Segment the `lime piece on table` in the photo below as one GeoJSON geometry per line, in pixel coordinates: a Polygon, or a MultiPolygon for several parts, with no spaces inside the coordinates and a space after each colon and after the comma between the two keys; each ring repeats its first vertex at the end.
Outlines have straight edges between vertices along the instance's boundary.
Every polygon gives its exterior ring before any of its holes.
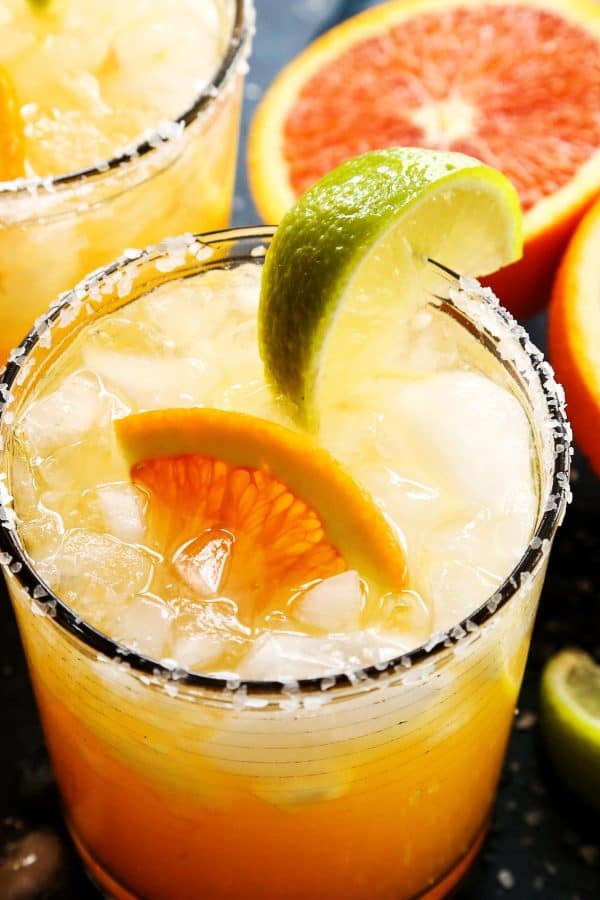
{"type": "Polygon", "coordinates": [[[589,655],[579,650],[567,649],[553,656],[546,665],[542,675],[540,699],[540,721],[543,736],[548,753],[557,772],[569,787],[587,804],[600,811],[600,668],[589,655]]]}
{"type": "Polygon", "coordinates": [[[259,311],[259,342],[268,380],[291,405],[294,417],[306,427],[316,430],[321,396],[344,392],[344,375],[359,365],[352,340],[358,335],[362,344],[373,347],[368,360],[376,367],[378,355],[377,335],[383,334],[415,308],[427,258],[431,258],[467,276],[485,275],[517,259],[522,251],[521,212],[517,193],[505,175],[463,154],[412,148],[395,148],[362,154],[332,171],[304,194],[282,219],[266,256],[259,311]]]}

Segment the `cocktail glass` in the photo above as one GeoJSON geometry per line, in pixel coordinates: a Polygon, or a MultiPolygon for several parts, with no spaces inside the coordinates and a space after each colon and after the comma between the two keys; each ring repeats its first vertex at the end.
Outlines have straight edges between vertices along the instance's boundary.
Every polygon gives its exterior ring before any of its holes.
{"type": "Polygon", "coordinates": [[[403,656],[364,670],[289,683],[228,681],[179,669],[136,654],[92,628],[51,592],[23,547],[10,498],[20,457],[12,426],[23,414],[35,390],[77,335],[131,300],[163,284],[185,278],[200,281],[207,270],[261,264],[273,230],[264,227],[232,230],[175,240],[110,265],[64,296],[15,352],[0,384],[5,407],[1,421],[2,560],[71,834],[91,875],[111,897],[153,900],[224,898],[379,900],[444,896],[460,879],[477,853],[487,828],[525,664],[532,626],[555,532],[562,519],[569,493],[570,429],[564,415],[563,398],[550,369],[523,330],[491,298],[432,262],[432,302],[477,339],[479,350],[501,366],[530,418],[540,502],[535,529],[520,561],[496,592],[464,621],[403,656]]]}
{"type": "Polygon", "coordinates": [[[232,31],[215,76],[176,121],[163,125],[136,147],[97,166],[59,176],[0,183],[0,364],[52,300],[91,270],[110,261],[127,246],[143,247],[169,234],[226,226],[230,217],[242,91],[254,20],[253,0],[213,0],[218,7],[235,6],[232,31]]]}

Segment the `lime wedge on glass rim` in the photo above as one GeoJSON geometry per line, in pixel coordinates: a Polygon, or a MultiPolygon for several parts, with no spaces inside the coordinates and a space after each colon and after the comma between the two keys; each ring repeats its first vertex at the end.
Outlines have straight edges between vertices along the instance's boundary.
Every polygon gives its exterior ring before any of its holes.
{"type": "Polygon", "coordinates": [[[600,811],[600,668],[589,655],[579,650],[567,649],[553,656],[545,666],[542,676],[540,692],[540,724],[547,751],[557,772],[564,781],[582,801],[600,811]]]}
{"type": "Polygon", "coordinates": [[[259,343],[267,377],[275,391],[289,404],[292,416],[306,428],[317,430],[322,399],[343,388],[347,375],[355,369],[363,379],[386,353],[379,348],[381,337],[393,331],[415,308],[422,291],[428,257],[466,276],[485,275],[518,259],[522,252],[521,211],[516,191],[505,175],[464,154],[413,148],[396,148],[369,152],[342,164],[310,188],[284,216],[266,255],[259,312],[259,343]],[[369,357],[361,363],[364,347],[371,348],[369,357]]]}

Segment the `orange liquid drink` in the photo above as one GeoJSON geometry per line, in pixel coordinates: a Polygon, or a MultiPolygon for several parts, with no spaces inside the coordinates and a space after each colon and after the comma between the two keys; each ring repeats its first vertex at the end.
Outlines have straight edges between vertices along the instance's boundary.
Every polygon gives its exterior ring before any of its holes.
{"type": "Polygon", "coordinates": [[[264,251],[273,232],[263,228],[176,239],[96,273],[65,298],[6,370],[2,392],[2,557],[71,834],[93,876],[111,897],[156,900],[316,898],[374,900],[444,896],[465,872],[485,833],[512,720],[549,553],[568,495],[569,430],[553,375],[522,330],[476,285],[434,268],[438,301],[425,302],[407,325],[401,366],[381,390],[373,383],[363,404],[325,410],[312,452],[265,385],[256,344],[256,309],[264,251]],[[377,440],[362,438],[371,416],[377,415],[377,440]],[[299,574],[296,547],[312,568],[299,574]]]}
{"type": "Polygon", "coordinates": [[[0,13],[0,40],[4,49],[0,69],[0,259],[0,361],[4,362],[9,349],[17,344],[52,300],[90,270],[113,259],[125,246],[144,246],[170,233],[225,226],[230,216],[242,87],[252,25],[252,0],[134,0],[124,3],[113,0],[4,0],[0,13]],[[33,260],[38,276],[30,278],[33,260]]]}

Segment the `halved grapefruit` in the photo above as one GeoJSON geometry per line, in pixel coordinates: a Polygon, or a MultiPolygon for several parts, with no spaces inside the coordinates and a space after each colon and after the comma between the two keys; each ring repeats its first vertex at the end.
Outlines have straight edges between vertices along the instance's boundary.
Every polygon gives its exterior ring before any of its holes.
{"type": "Polygon", "coordinates": [[[569,414],[578,444],[589,459],[596,472],[600,475],[600,201],[586,215],[576,230],[561,264],[553,290],[549,314],[549,354],[558,378],[565,387],[569,414]]]}
{"type": "Polygon", "coordinates": [[[502,270],[490,281],[505,304],[521,317],[545,304],[559,257],[575,225],[600,188],[600,5],[593,0],[488,0],[396,0],[374,8],[339,25],[312,44],[282,71],[264,98],[252,125],[248,151],[250,183],[258,210],[265,220],[277,224],[297,196],[324,174],[348,158],[371,149],[393,146],[426,146],[463,152],[504,171],[515,184],[524,207],[526,248],[523,260],[502,270]]]}
{"type": "Polygon", "coordinates": [[[250,415],[203,408],[199,409],[171,409],[135,414],[115,422],[116,432],[131,467],[131,478],[150,493],[149,533],[178,575],[205,597],[225,595],[237,602],[240,618],[251,623],[255,615],[277,608],[302,586],[355,568],[371,587],[381,591],[402,589],[406,578],[405,559],[400,544],[379,508],[337,461],[305,435],[250,415]]]}
{"type": "Polygon", "coordinates": [[[9,181],[24,175],[24,141],[23,124],[12,80],[6,70],[0,66],[0,181],[9,181]]]}

